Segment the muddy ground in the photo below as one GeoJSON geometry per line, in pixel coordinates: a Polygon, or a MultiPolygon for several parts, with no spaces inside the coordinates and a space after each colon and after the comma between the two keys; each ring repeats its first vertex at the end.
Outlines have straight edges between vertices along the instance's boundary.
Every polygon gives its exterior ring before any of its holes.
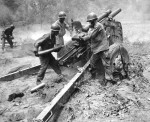
{"type": "MultiPolygon", "coordinates": [[[[124,32],[124,45],[129,52],[131,60],[130,80],[125,80],[121,81],[117,84],[108,83],[106,88],[102,87],[97,80],[89,80],[90,74],[86,72],[82,81],[82,85],[77,89],[77,93],[73,95],[69,102],[65,106],[59,116],[55,121],[60,122],[100,122],[129,122],[150,122],[149,112],[150,114],[150,89],[149,91],[150,83],[150,60],[149,37],[148,28],[150,24],[128,24],[123,24],[124,32]],[[144,33],[142,37],[141,35],[144,33]]],[[[35,85],[36,78],[36,74],[25,76],[21,78],[11,81],[3,82],[0,83],[0,122],[29,122],[39,114],[56,95],[78,70],[67,68],[62,67],[63,72],[66,76],[66,80],[61,82],[57,82],[59,80],[53,70],[49,69],[46,74],[45,79],[42,81],[46,83],[46,87],[42,90],[38,92],[31,94],[30,91],[35,85]],[[20,93],[24,93],[24,96],[15,99],[11,101],[8,101],[9,95],[13,93],[20,93]]],[[[19,29],[15,33],[17,38],[16,40],[18,45],[13,49],[7,47],[5,53],[0,52],[0,77],[10,72],[11,72],[40,64],[38,58],[34,57],[32,52],[34,39],[40,35],[36,31],[37,36],[35,36],[33,32],[30,37],[26,38],[26,35],[22,34],[24,32],[18,33],[19,29]]],[[[48,31],[48,29],[45,31],[40,31],[40,34],[48,31]]]]}

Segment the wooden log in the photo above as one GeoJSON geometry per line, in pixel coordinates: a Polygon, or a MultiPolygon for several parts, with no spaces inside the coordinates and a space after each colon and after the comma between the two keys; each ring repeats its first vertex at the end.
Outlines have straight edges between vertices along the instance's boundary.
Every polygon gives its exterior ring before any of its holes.
{"type": "Polygon", "coordinates": [[[56,96],[44,110],[38,115],[36,119],[34,119],[34,122],[48,122],[53,115],[58,111],[56,110],[60,110],[57,108],[61,107],[61,105],[65,104],[68,100],[70,96],[71,96],[74,91],[76,87],[76,82],[80,79],[84,72],[86,70],[90,63],[90,61],[88,61],[82,68],[82,70],[81,70],[70,80],[68,84],[64,86],[64,87],[56,96]]]}

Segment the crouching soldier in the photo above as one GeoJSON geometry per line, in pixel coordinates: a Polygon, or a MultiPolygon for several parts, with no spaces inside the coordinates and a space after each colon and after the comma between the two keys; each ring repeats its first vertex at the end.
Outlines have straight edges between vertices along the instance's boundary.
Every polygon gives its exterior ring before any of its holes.
{"type": "MultiPolygon", "coordinates": [[[[34,45],[35,49],[34,50],[35,56],[38,56],[38,50],[42,50],[40,51],[46,50],[52,48],[53,48],[56,43],[56,36],[58,35],[60,28],[58,25],[54,24],[52,24],[51,28],[51,32],[47,34],[46,34],[42,37],[37,40],[34,45]]],[[[51,53],[47,53],[47,54],[40,55],[39,57],[41,65],[41,67],[38,73],[37,78],[36,85],[37,83],[37,85],[41,83],[41,79],[42,81],[45,75],[45,73],[49,65],[50,65],[53,70],[57,73],[60,78],[63,78],[63,75],[62,74],[58,63],[56,59],[55,61],[55,59],[51,53]]]]}
{"type": "Polygon", "coordinates": [[[6,39],[12,49],[13,47],[13,43],[12,39],[14,39],[13,35],[13,31],[15,28],[14,24],[13,26],[12,24],[11,26],[2,31],[1,39],[2,41],[2,49],[4,52],[5,44],[6,39]]]}
{"type": "Polygon", "coordinates": [[[88,26],[82,29],[85,31],[88,31],[88,34],[86,36],[82,37],[80,37],[81,39],[85,41],[90,40],[91,44],[91,47],[92,55],[90,60],[91,72],[92,77],[95,78],[97,73],[98,73],[100,77],[99,78],[100,82],[102,85],[106,85],[105,74],[105,68],[102,61],[106,60],[105,59],[105,54],[104,56],[105,51],[109,49],[109,44],[106,37],[106,33],[102,24],[98,22],[97,21],[97,16],[94,12],[90,13],[87,17],[87,22],[89,22],[89,26],[88,26]]]}

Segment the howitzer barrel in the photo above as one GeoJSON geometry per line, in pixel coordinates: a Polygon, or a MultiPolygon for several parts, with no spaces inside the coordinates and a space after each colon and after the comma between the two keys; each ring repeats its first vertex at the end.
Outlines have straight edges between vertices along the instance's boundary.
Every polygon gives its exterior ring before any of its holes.
{"type": "Polygon", "coordinates": [[[121,12],[121,9],[117,9],[117,10],[112,13],[111,13],[109,17],[112,18],[116,16],[117,14],[121,12]]]}
{"type": "Polygon", "coordinates": [[[112,11],[111,10],[107,10],[106,12],[99,17],[98,18],[98,22],[105,18],[106,17],[108,17],[111,13],[112,11]]]}

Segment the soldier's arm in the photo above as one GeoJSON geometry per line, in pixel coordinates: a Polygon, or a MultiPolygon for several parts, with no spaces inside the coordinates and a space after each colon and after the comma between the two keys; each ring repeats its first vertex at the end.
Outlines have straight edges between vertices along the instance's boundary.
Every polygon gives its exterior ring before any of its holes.
{"type": "Polygon", "coordinates": [[[99,33],[101,30],[101,26],[98,26],[94,28],[92,32],[87,35],[83,37],[83,41],[84,39],[85,41],[96,37],[99,33]]]}
{"type": "Polygon", "coordinates": [[[65,29],[70,32],[71,35],[72,31],[72,30],[70,26],[68,26],[70,25],[65,22],[65,29]]]}
{"type": "Polygon", "coordinates": [[[70,28],[69,23],[68,25],[65,21],[64,24],[65,22],[65,30],[66,28],[69,32],[70,30],[70,28]]]}
{"type": "Polygon", "coordinates": [[[12,37],[13,35],[13,33],[14,29],[12,29],[11,34],[12,37]]]}
{"type": "Polygon", "coordinates": [[[13,35],[13,30],[15,29],[10,28],[9,32],[9,36],[12,38],[14,38],[13,35]]]}
{"type": "Polygon", "coordinates": [[[96,27],[92,32],[90,36],[92,37],[90,38],[94,38],[97,37],[97,36],[100,32],[102,29],[100,25],[96,27]]]}
{"type": "Polygon", "coordinates": [[[46,39],[50,38],[50,34],[46,34],[41,37],[42,38],[37,39],[35,43],[34,44],[35,49],[33,50],[38,51],[38,47],[42,45],[46,39]]]}
{"type": "Polygon", "coordinates": [[[83,27],[82,28],[83,33],[84,32],[88,32],[90,27],[90,25],[88,25],[83,27]]]}

